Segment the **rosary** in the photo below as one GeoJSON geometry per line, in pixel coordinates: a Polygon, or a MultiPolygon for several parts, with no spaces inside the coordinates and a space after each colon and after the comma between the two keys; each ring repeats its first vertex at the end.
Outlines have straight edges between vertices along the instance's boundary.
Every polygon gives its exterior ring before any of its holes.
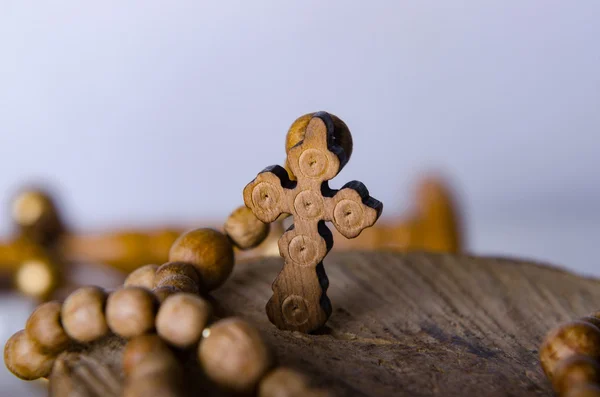
{"type": "MultiPolygon", "coordinates": [[[[89,344],[113,333],[127,340],[122,359],[122,368],[125,380],[122,396],[183,396],[179,351],[196,349],[196,363],[212,384],[225,392],[255,394],[261,397],[292,396],[330,396],[327,390],[313,388],[305,376],[290,368],[275,367],[273,356],[256,328],[241,318],[214,318],[207,294],[224,283],[234,268],[234,248],[249,249],[256,247],[268,236],[269,224],[284,214],[293,216],[294,223],[279,240],[279,251],[284,260],[283,269],[273,284],[273,295],[266,307],[269,320],[280,329],[308,333],[320,329],[331,315],[331,304],[327,295],[328,281],[322,261],[333,245],[332,233],[324,223],[329,220],[344,237],[353,238],[375,223],[382,213],[382,203],[371,197],[363,183],[352,181],[335,191],[328,186],[328,181],[337,175],[348,161],[352,151],[352,138],[345,123],[331,114],[320,112],[299,117],[291,127],[286,140],[286,168],[271,165],[244,188],[244,206],[235,210],[224,223],[224,233],[211,229],[198,229],[182,234],[171,246],[167,263],[160,265],[143,265],[129,274],[122,288],[110,293],[98,287],[90,286],[77,289],[62,302],[52,301],[42,304],[31,314],[23,330],[13,335],[6,344],[4,352],[5,364],[12,373],[27,381],[49,376],[58,355],[74,345],[89,344]]],[[[17,256],[30,245],[25,242],[10,253],[17,256]]],[[[57,219],[48,219],[47,224],[58,225],[57,219]]]]}

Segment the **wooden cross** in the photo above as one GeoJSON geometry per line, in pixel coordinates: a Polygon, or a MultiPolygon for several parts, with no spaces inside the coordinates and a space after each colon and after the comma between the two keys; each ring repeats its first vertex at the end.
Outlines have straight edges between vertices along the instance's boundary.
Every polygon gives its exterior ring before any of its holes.
{"type": "Polygon", "coordinates": [[[285,259],[284,267],[272,285],[273,294],[266,307],[267,314],[271,322],[281,329],[298,331],[307,333],[317,330],[325,324],[331,313],[331,304],[326,292],[329,284],[322,261],[334,244],[332,235],[324,221],[330,221],[345,238],[356,238],[362,230],[373,225],[379,217],[383,207],[382,203],[369,196],[367,188],[359,181],[349,182],[338,191],[330,189],[327,182],[336,176],[347,162],[347,155],[336,140],[333,117],[324,111],[313,114],[306,127],[303,140],[289,150],[287,160],[290,169],[298,181],[291,181],[286,170],[279,166],[271,166],[261,172],[244,190],[244,202],[262,222],[271,223],[284,213],[293,215],[294,223],[279,240],[280,255],[285,259]]]}

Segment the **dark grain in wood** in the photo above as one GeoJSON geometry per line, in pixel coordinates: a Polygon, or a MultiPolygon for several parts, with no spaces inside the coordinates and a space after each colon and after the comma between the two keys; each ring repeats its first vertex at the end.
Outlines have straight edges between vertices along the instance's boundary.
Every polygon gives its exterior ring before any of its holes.
{"type": "MultiPolygon", "coordinates": [[[[263,311],[270,296],[270,283],[282,266],[281,258],[260,259],[238,264],[230,280],[214,293],[217,315],[239,315],[259,327],[273,348],[280,363],[307,373],[316,385],[331,387],[340,396],[412,396],[487,396],[552,396],[551,388],[539,365],[538,349],[544,335],[559,323],[583,316],[600,308],[600,281],[584,278],[553,268],[522,261],[422,253],[403,254],[373,253],[334,253],[326,260],[331,282],[328,292],[335,304],[327,329],[321,335],[308,335],[297,332],[282,331],[270,324],[263,311]]],[[[52,396],[66,396],[76,387],[80,396],[93,396],[98,386],[97,374],[90,372],[86,378],[80,370],[78,376],[54,373],[52,396]],[[58,387],[71,381],[72,387],[58,387]]],[[[101,345],[90,353],[69,360],[71,370],[91,365],[118,374],[120,348],[101,345]]],[[[105,383],[107,394],[120,386],[105,383]]]]}

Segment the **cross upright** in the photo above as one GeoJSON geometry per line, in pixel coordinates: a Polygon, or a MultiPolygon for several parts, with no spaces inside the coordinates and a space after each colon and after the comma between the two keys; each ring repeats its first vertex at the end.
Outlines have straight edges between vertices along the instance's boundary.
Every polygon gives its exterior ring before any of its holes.
{"type": "Polygon", "coordinates": [[[266,307],[267,314],[271,322],[281,329],[297,331],[308,333],[317,330],[325,324],[332,311],[330,301],[326,293],[329,283],[322,261],[333,245],[333,237],[325,222],[330,221],[345,238],[356,238],[362,230],[373,225],[380,216],[383,206],[381,202],[369,196],[368,190],[360,181],[349,182],[339,190],[330,189],[327,182],[336,176],[347,162],[351,149],[343,147],[339,129],[333,120],[340,120],[325,112],[318,112],[311,115],[299,142],[288,151],[287,163],[291,172],[298,180],[292,181],[285,169],[278,165],[265,168],[244,190],[244,202],[263,223],[273,223],[282,213],[293,215],[294,224],[283,234],[278,243],[280,254],[284,259],[284,266],[272,286],[273,294],[266,307]]]}

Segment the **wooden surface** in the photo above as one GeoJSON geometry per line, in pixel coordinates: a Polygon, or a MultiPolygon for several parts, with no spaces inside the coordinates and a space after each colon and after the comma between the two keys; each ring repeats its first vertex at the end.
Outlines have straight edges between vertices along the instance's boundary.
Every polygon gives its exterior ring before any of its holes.
{"type": "MultiPolygon", "coordinates": [[[[600,308],[600,281],[581,277],[553,268],[520,261],[418,253],[333,253],[326,259],[330,282],[329,294],[334,302],[333,313],[326,329],[319,336],[279,330],[270,323],[263,312],[271,293],[271,282],[281,268],[282,258],[258,259],[238,264],[231,279],[214,294],[219,315],[239,315],[257,325],[273,347],[280,362],[306,372],[320,385],[330,386],[340,396],[462,396],[552,396],[551,389],[539,366],[537,351],[544,334],[560,322],[579,317],[600,308]]],[[[78,390],[77,396],[118,396],[120,340],[105,341],[84,355],[72,354],[58,365],[52,381],[52,396],[67,396],[69,391],[78,390]]]]}
{"type": "Polygon", "coordinates": [[[286,263],[272,286],[273,294],[267,305],[267,314],[272,323],[281,329],[305,332],[311,332],[322,327],[331,314],[331,303],[327,295],[328,279],[322,262],[334,243],[332,235],[325,222],[330,220],[340,234],[347,238],[357,237],[364,229],[374,225],[381,214],[383,207],[382,203],[371,197],[367,189],[362,183],[355,181],[346,184],[339,190],[331,190],[326,182],[336,177],[349,158],[343,148],[335,142],[334,135],[335,128],[332,116],[325,112],[319,112],[314,114],[306,126],[303,139],[288,151],[287,163],[297,182],[290,181],[288,173],[283,167],[273,166],[262,171],[244,190],[244,201],[260,221],[267,223],[273,222],[282,214],[292,214],[294,225],[285,232],[279,241],[279,250],[286,263]]]}

